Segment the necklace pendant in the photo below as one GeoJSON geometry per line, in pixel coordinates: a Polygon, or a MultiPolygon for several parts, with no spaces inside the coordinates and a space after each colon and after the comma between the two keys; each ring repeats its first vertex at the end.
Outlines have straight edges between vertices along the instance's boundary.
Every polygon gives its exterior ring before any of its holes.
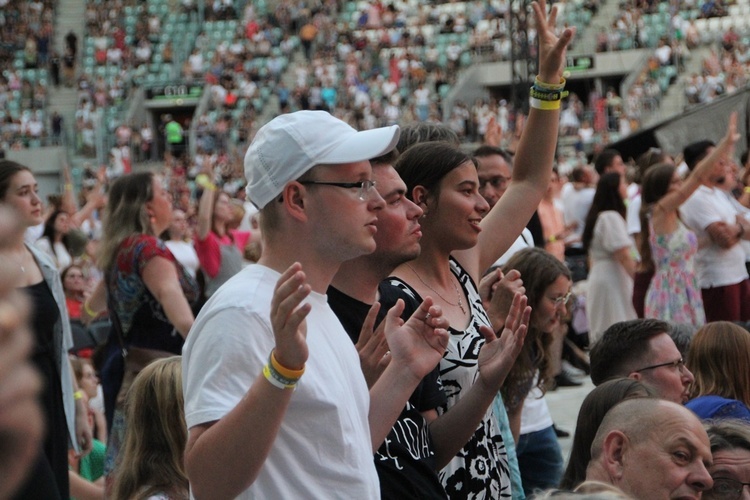
{"type": "Polygon", "coordinates": [[[466,314],[466,310],[461,299],[459,297],[459,301],[458,305],[460,308],[463,314],[466,314]]]}

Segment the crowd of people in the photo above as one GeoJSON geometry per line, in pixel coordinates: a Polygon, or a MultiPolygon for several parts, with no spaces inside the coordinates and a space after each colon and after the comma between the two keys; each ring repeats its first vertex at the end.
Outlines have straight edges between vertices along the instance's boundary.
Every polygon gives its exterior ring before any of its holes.
{"type": "MultiPolygon", "coordinates": [[[[369,125],[339,117],[337,92],[321,93],[322,108],[282,113],[258,129],[243,156],[222,146],[233,126],[227,118],[223,133],[206,125],[195,156],[184,147],[182,128],[172,116],[164,115],[166,157],[159,172],[131,171],[129,146],[145,129],[122,125],[115,130],[117,168],[87,169],[79,189],[66,168],[61,192],[43,202],[31,167],[1,158],[0,164],[0,315],[0,497],[14,489],[16,498],[268,498],[345,496],[355,498],[531,498],[535,495],[602,495],[606,498],[741,498],[750,478],[750,243],[750,168],[737,162],[738,115],[728,116],[724,138],[690,143],[676,159],[652,147],[629,166],[614,149],[598,150],[592,165],[554,157],[565,108],[581,104],[564,98],[563,62],[576,29],[557,29],[557,10],[533,2],[540,65],[531,91],[529,116],[519,117],[504,103],[476,103],[483,120],[436,123],[415,94],[413,114],[428,117],[406,126],[380,121],[369,125]],[[567,370],[579,365],[597,386],[582,403],[570,457],[563,457],[544,393],[574,383],[567,370]],[[483,143],[471,153],[460,149],[467,133],[483,143]]],[[[222,57],[216,59],[215,104],[223,112],[237,80],[226,80],[222,57]]],[[[350,76],[310,48],[311,70],[344,81],[350,76]]],[[[309,17],[281,3],[273,15],[303,33],[309,17]]],[[[399,23],[399,11],[370,9],[362,22],[399,23]]],[[[216,1],[210,15],[222,21],[234,18],[230,3],[216,1]]],[[[335,29],[324,21],[330,5],[313,14],[319,34],[335,29]]],[[[623,101],[613,90],[600,105],[617,108],[623,101]]],[[[244,57],[228,48],[223,57],[244,57]]]]}
{"type": "Polygon", "coordinates": [[[53,50],[55,11],[55,3],[50,1],[29,2],[20,0],[6,1],[0,18],[0,149],[18,149],[42,145],[42,139],[51,136],[52,130],[47,111],[47,91],[51,76],[46,72],[51,60],[60,63],[59,57],[53,50]]]}

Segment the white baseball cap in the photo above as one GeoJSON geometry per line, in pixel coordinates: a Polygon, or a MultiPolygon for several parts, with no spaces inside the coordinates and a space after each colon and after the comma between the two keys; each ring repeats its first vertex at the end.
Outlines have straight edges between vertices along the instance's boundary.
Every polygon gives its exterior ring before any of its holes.
{"type": "Polygon", "coordinates": [[[247,150],[244,161],[247,198],[260,209],[281,194],[285,185],[289,182],[297,179],[314,166],[322,164],[331,165],[358,162],[372,159],[391,151],[398,142],[400,131],[397,125],[362,131],[358,131],[339,119],[324,111],[299,111],[278,116],[260,129],[247,150]]]}

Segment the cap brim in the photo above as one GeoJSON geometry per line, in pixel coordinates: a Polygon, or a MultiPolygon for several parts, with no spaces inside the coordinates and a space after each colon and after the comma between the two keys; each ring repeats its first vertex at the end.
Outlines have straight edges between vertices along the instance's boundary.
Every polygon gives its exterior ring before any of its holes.
{"type": "Polygon", "coordinates": [[[356,132],[348,137],[340,144],[321,157],[317,159],[319,164],[342,164],[363,161],[378,157],[390,151],[396,147],[400,133],[400,128],[396,125],[384,127],[356,132]]]}

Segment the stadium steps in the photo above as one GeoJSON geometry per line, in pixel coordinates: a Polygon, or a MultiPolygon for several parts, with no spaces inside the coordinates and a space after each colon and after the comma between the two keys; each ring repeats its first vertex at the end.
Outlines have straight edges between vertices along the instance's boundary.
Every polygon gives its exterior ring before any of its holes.
{"type": "Polygon", "coordinates": [[[687,101],[685,97],[685,82],[688,77],[694,73],[701,73],[703,61],[710,53],[712,46],[700,46],[690,51],[690,56],[685,63],[685,69],[679,74],[676,82],[669,87],[665,95],[662,99],[659,108],[649,115],[644,121],[642,125],[644,128],[665,119],[682,113],[687,105],[687,101]]]}
{"type": "MultiPolygon", "coordinates": [[[[84,36],[85,2],[78,0],[58,0],[56,7],[55,32],[54,48],[62,55],[66,46],[65,37],[72,30],[78,38],[77,70],[81,68],[81,57],[84,45],[84,36]]],[[[57,87],[48,84],[47,116],[51,116],[52,112],[56,110],[62,115],[66,139],[70,141],[75,141],[75,116],[77,104],[77,92],[75,88],[67,88],[63,86],[57,87]]],[[[73,154],[74,148],[68,146],[67,150],[69,155],[73,154]]]]}
{"type": "Polygon", "coordinates": [[[596,47],[596,38],[601,29],[609,30],[619,10],[618,2],[614,0],[609,0],[601,3],[596,15],[592,17],[589,24],[583,33],[577,33],[572,50],[567,51],[571,56],[589,54],[595,53],[596,47]]]}

